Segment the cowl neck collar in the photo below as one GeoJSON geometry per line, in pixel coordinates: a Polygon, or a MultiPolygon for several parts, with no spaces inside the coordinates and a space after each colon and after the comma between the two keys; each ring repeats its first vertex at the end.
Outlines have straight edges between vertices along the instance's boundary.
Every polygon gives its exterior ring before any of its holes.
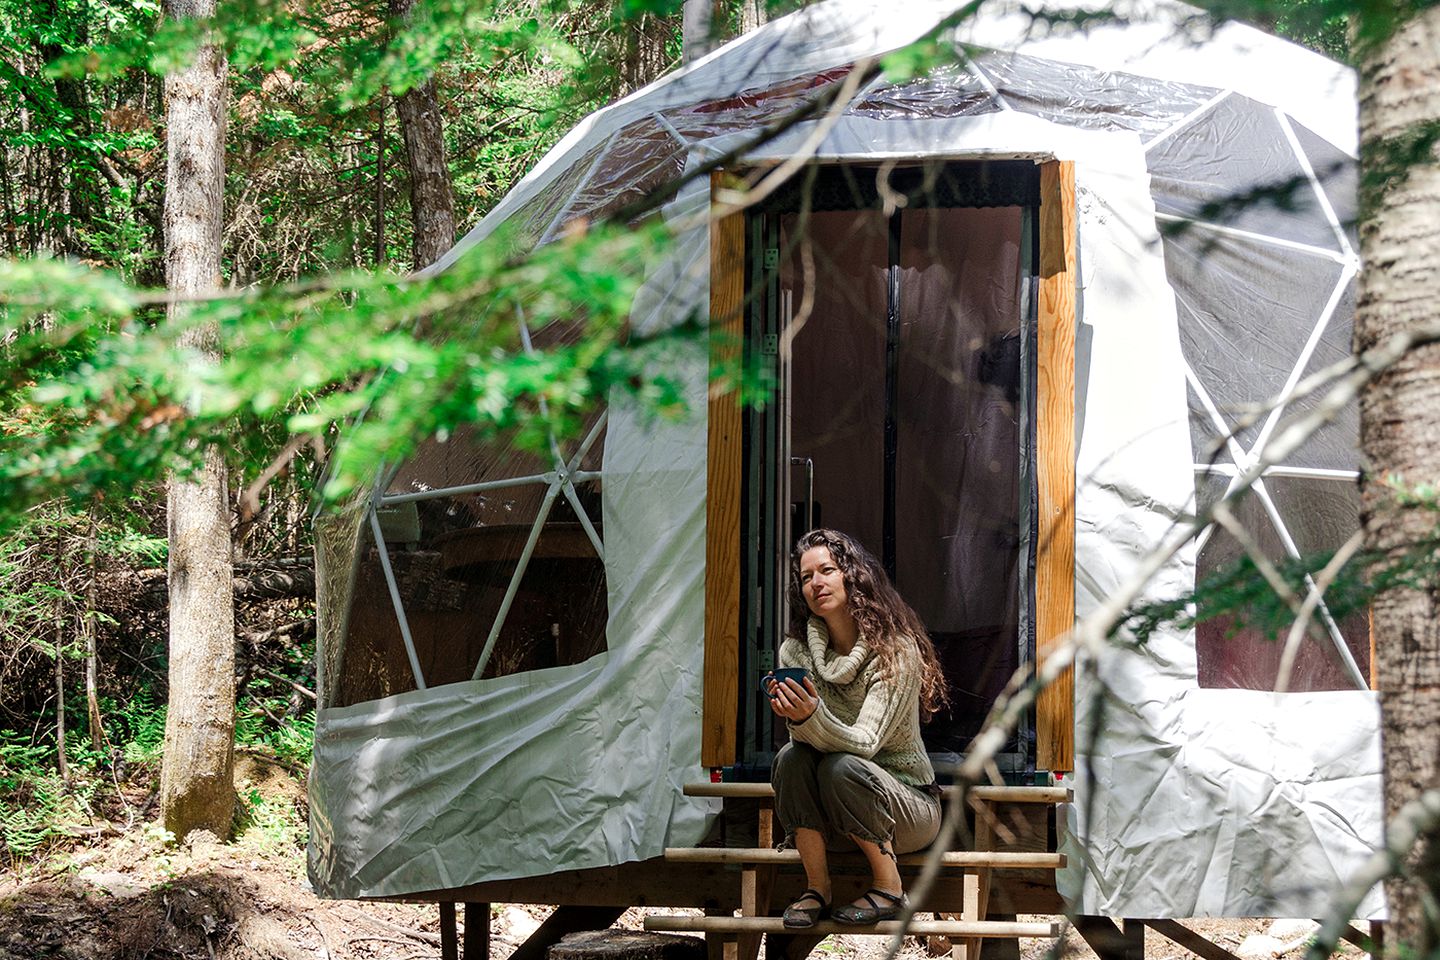
{"type": "Polygon", "coordinates": [[[828,628],[822,619],[813,616],[807,623],[807,644],[815,671],[826,682],[837,685],[844,685],[854,680],[871,655],[863,634],[858,637],[854,646],[848,654],[841,656],[830,646],[828,628]]]}

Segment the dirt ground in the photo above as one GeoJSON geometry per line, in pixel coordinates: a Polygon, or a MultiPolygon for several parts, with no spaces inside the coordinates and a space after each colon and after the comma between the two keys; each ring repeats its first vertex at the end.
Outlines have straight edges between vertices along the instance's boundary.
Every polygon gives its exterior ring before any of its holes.
{"type": "MultiPolygon", "coordinates": [[[[253,757],[242,760],[236,777],[250,814],[236,840],[224,844],[203,836],[181,846],[170,844],[154,822],[125,829],[106,823],[77,826],[78,838],[37,860],[13,865],[0,876],[0,960],[43,958],[74,960],[159,960],[201,958],[208,960],[421,960],[439,956],[438,911],[435,906],[322,900],[314,894],[304,876],[304,789],[282,766],[253,757]]],[[[1186,924],[1245,960],[1298,960],[1310,935],[1309,921],[1198,920],[1186,924]]],[[[505,960],[545,918],[549,907],[496,903],[491,914],[492,958],[505,960]]],[[[883,960],[885,937],[831,937],[813,955],[826,960],[883,960]]],[[[1146,956],[1155,960],[1189,957],[1188,951],[1147,928],[1146,956]]],[[[1056,956],[1079,959],[1094,955],[1073,930],[1061,942],[1056,956]]],[[[1024,941],[1020,960],[1040,960],[1056,945],[1052,941],[1024,941]]],[[[923,960],[928,956],[924,940],[908,938],[901,960],[923,960]]],[[[639,930],[643,913],[632,909],[616,925],[639,930]]],[[[1014,960],[1016,952],[997,943],[989,953],[998,960],[1014,960]]]]}

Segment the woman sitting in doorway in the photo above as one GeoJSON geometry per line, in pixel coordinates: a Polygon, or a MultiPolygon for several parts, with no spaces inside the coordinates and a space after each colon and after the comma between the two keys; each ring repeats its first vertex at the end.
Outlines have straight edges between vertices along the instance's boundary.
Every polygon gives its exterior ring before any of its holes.
{"type": "Polygon", "coordinates": [[[933,646],[920,619],[897,593],[877,560],[851,537],[824,528],[803,535],[792,556],[788,634],[779,651],[779,665],[807,669],[803,684],[793,679],[768,684],[773,711],[786,720],[791,740],[777,753],[772,772],[777,814],[804,865],[809,889],[784,911],[784,925],[794,930],[812,926],[827,914],[844,924],[870,924],[899,915],[907,906],[896,855],[928,846],[938,832],[941,810],[933,770],[920,734],[920,722],[948,704],[946,683],[933,646]],[[871,889],[854,902],[831,909],[827,849],[850,849],[852,843],[866,856],[872,875],[871,889]]]}

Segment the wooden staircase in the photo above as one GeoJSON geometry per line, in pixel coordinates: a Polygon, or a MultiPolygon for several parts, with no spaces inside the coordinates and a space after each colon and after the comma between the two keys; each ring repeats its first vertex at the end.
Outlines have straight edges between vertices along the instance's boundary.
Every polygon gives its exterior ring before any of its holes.
{"type": "MultiPolygon", "coordinates": [[[[648,916],[644,928],[652,931],[704,933],[713,959],[755,960],[763,934],[811,937],[811,943],[828,934],[893,935],[901,931],[899,922],[889,921],[869,926],[854,926],[825,921],[802,931],[786,930],[779,916],[771,916],[771,897],[780,868],[800,868],[799,852],[774,849],[773,788],[767,783],[697,783],[684,786],[685,796],[760,801],[756,847],[667,848],[665,860],[680,863],[705,863],[740,869],[740,916],[648,916]]],[[[968,799],[974,815],[974,849],[940,853],[941,872],[962,877],[960,903],[940,903],[935,896],[920,907],[935,911],[936,920],[913,920],[903,931],[910,934],[949,937],[952,942],[952,960],[978,960],[981,944],[985,938],[1052,938],[1060,935],[1059,923],[986,920],[993,871],[1012,869],[1058,870],[1066,865],[1065,855],[1046,851],[995,851],[996,807],[1003,804],[1056,804],[1072,802],[1072,791],[1062,787],[981,786],[970,789],[968,799]]],[[[863,857],[831,854],[832,871],[863,864],[863,857]]],[[[920,867],[932,853],[920,852],[899,856],[901,869],[920,867]]]]}

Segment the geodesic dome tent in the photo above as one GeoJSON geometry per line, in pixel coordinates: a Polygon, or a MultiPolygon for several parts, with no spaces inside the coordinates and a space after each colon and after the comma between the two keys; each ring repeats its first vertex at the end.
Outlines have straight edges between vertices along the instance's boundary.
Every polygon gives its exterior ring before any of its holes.
{"type": "MultiPolygon", "coordinates": [[[[720,234],[704,221],[716,179],[691,178],[661,212],[677,231],[671,255],[652,265],[631,322],[646,331],[712,312],[730,289],[738,331],[757,356],[773,358],[779,393],[764,411],[730,415],[706,400],[706,356],[690,358],[691,418],[659,424],[619,401],[541,458],[458,434],[432,443],[381,483],[368,503],[322,522],[318,538],[322,688],[312,779],[310,875],[327,896],[392,896],[646,859],[703,837],[712,808],[679,792],[714,764],[716,736],[735,775],[761,774],[776,738],[753,694],[781,623],[785,543],[808,524],[846,527],[874,546],[932,630],[957,692],[957,709],[926,735],[939,758],[962,751],[1011,669],[1034,656],[1046,597],[1036,559],[1059,529],[1036,495],[1048,457],[1044,326],[1046,210],[1064,203],[1076,237],[1064,403],[1073,405],[1073,564],[1065,616],[1084,616],[1201,505],[1219,498],[1306,400],[1247,421],[1245,412],[1348,352],[1354,275],[1354,82],[1343,68],[1275,38],[1233,24],[1198,34],[1190,7],[1143,3],[1090,30],[1041,29],[1028,15],[988,8],[944,36],[959,58],[910,80],[873,79],[830,110],[761,143],[755,131],[846,82],[856,65],[922,38],[956,3],[831,0],[773,23],[584,120],[438,266],[440,270],[504,224],[543,245],[578,218],[601,218],[719,156],[741,174],[803,156],[804,171],[720,234]],[[733,581],[715,575],[721,540],[739,550],[733,581]],[[712,639],[735,634],[734,657],[712,657],[712,639]],[[1073,180],[1073,196],[1042,178],[1044,165],[1073,180]]],[[[1036,733],[1057,718],[1038,717],[1007,746],[1003,766],[1016,778],[1079,770],[1060,886],[1079,913],[1119,916],[1318,915],[1329,890],[1380,839],[1378,728],[1364,618],[1335,619],[1320,606],[1325,643],[1306,641],[1286,694],[1273,694],[1279,645],[1227,623],[1166,631],[1077,675],[1074,702],[1058,708],[1079,755],[1061,766],[1036,733]]],[[[1266,474],[1237,509],[1255,541],[1276,559],[1338,546],[1356,523],[1356,422],[1351,410],[1266,474]]],[[[1206,531],[1151,579],[1146,599],[1176,597],[1241,551],[1229,534],[1206,531]]],[[[525,329],[526,346],[560,342],[575,331],[525,329]]]]}

